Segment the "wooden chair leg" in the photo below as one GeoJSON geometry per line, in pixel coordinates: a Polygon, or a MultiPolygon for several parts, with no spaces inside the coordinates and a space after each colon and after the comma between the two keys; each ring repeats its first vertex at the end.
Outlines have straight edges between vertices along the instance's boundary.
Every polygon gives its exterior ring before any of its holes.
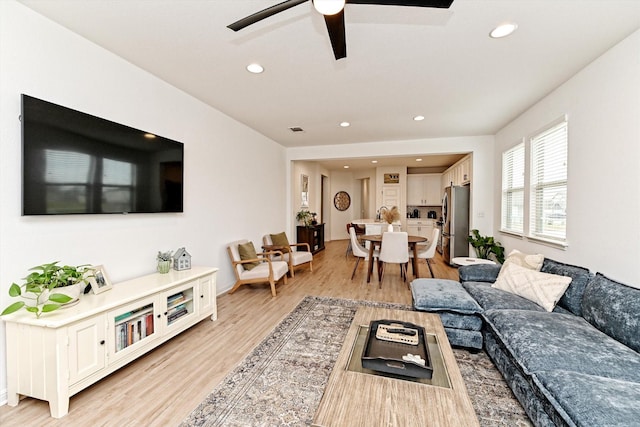
{"type": "Polygon", "coordinates": [[[358,256],[352,273],[351,279],[352,281],[354,277],[361,258],[359,257],[358,256]]]}
{"type": "Polygon", "coordinates": [[[385,269],[386,263],[382,262],[381,265],[381,267],[379,267],[379,288],[381,289],[382,284],[382,280],[384,276],[385,269]]]}
{"type": "MultiPolygon", "coordinates": [[[[272,297],[276,297],[276,293],[275,282],[274,280],[271,280],[269,281],[271,289],[272,297]]],[[[286,275],[285,276],[286,278],[286,275]]]]}

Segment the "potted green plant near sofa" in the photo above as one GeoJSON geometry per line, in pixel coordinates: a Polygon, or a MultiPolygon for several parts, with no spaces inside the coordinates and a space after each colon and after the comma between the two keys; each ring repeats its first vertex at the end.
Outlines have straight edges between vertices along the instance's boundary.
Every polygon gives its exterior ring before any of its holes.
{"type": "Polygon", "coordinates": [[[10,314],[23,308],[29,312],[34,313],[38,319],[41,314],[57,310],[62,306],[78,299],[84,289],[93,270],[89,265],[71,266],[61,266],[56,262],[39,265],[28,270],[32,272],[22,280],[26,281],[21,285],[14,283],[9,287],[9,296],[16,298],[21,298],[21,300],[13,303],[4,309],[0,316],[10,314]]]}
{"type": "Polygon", "coordinates": [[[473,247],[478,258],[484,259],[488,259],[493,255],[496,261],[501,264],[504,263],[504,247],[491,236],[482,236],[477,229],[471,230],[472,235],[468,236],[468,241],[473,247]]]}

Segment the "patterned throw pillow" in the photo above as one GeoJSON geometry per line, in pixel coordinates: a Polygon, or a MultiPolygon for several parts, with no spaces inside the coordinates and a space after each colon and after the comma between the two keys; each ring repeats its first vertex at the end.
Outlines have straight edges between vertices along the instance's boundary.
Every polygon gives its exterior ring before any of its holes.
{"type": "Polygon", "coordinates": [[[273,245],[286,247],[290,246],[285,232],[282,232],[278,234],[272,234],[270,235],[272,242],[273,245]]]}
{"type": "Polygon", "coordinates": [[[572,280],[570,277],[548,274],[522,267],[514,263],[505,265],[501,271],[501,275],[492,286],[492,287],[518,295],[535,303],[543,307],[546,311],[551,312],[568,287],[572,280]]]}
{"type": "MultiPolygon", "coordinates": [[[[257,258],[257,254],[254,246],[252,242],[248,242],[246,243],[238,245],[238,250],[241,260],[248,260],[257,258]]],[[[258,261],[253,262],[242,263],[243,268],[248,271],[251,270],[260,264],[258,261]]]]}
{"type": "Polygon", "coordinates": [[[532,270],[536,271],[540,271],[544,261],[544,255],[540,254],[526,254],[514,249],[509,254],[504,262],[497,279],[501,279],[500,278],[505,270],[505,268],[512,264],[532,270]]]}

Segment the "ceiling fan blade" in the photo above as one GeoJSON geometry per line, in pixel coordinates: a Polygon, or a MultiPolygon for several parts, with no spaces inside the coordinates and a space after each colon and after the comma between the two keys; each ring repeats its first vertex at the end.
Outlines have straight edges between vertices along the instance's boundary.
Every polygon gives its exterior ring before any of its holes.
{"type": "Polygon", "coordinates": [[[234,31],[238,31],[248,26],[279,13],[303,3],[309,0],[287,0],[285,1],[248,16],[229,25],[227,27],[234,31]]]}
{"type": "Polygon", "coordinates": [[[346,41],[345,32],[344,9],[335,15],[324,15],[326,25],[334,53],[335,59],[338,60],[346,57],[346,41]]]}
{"type": "Polygon", "coordinates": [[[347,3],[358,4],[386,5],[395,6],[409,6],[422,7],[445,8],[449,8],[453,2],[453,0],[346,0],[347,3]]]}

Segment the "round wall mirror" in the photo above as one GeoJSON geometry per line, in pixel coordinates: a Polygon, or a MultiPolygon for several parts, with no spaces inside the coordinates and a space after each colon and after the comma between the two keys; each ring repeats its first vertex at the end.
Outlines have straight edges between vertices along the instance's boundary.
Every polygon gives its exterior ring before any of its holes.
{"type": "Polygon", "coordinates": [[[338,191],[334,197],[334,205],[336,209],[340,211],[344,211],[348,209],[350,205],[351,202],[350,197],[348,193],[344,191],[338,191]]]}

